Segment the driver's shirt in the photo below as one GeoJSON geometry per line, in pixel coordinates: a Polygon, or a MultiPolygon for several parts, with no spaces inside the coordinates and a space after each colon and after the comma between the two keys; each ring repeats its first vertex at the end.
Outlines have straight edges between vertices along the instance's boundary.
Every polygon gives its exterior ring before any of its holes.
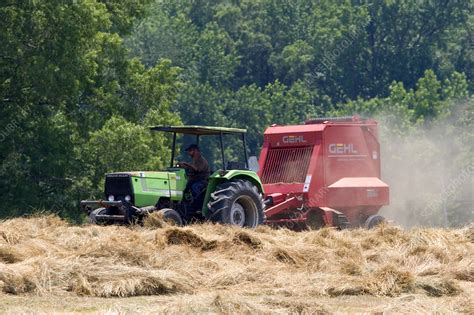
{"type": "Polygon", "coordinates": [[[207,180],[210,175],[210,171],[208,163],[206,159],[201,156],[193,158],[192,165],[196,168],[196,172],[194,169],[190,168],[188,174],[188,180],[192,181],[203,180],[207,180]]]}

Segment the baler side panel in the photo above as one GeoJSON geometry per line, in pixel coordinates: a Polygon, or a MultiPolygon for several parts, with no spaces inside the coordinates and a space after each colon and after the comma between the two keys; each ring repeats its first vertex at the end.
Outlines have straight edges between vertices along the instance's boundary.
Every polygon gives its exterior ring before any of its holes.
{"type": "Polygon", "coordinates": [[[372,160],[374,164],[374,166],[377,170],[377,177],[381,179],[381,161],[380,144],[378,140],[378,133],[377,126],[371,126],[364,129],[364,135],[369,148],[369,152],[372,152],[372,160]]]}
{"type": "Polygon", "coordinates": [[[328,126],[324,135],[324,165],[325,163],[324,172],[326,181],[325,186],[327,189],[325,206],[338,209],[345,208],[347,209],[356,207],[367,206],[381,206],[388,203],[388,186],[384,187],[373,186],[372,183],[378,182],[374,179],[380,179],[380,146],[377,139],[377,134],[376,125],[366,125],[362,126],[328,126]],[[334,187],[334,183],[339,183],[342,179],[347,179],[344,186],[334,187]],[[367,177],[369,180],[362,180],[367,177]]]}
{"type": "Polygon", "coordinates": [[[322,157],[323,152],[323,148],[322,141],[320,141],[319,144],[314,146],[313,154],[310,166],[308,170],[308,177],[311,176],[307,191],[307,204],[309,208],[314,208],[322,206],[326,203],[327,191],[324,185],[325,183],[324,164],[324,160],[322,157]]]}
{"type": "Polygon", "coordinates": [[[323,154],[324,158],[326,187],[334,183],[344,177],[379,177],[378,157],[379,155],[378,148],[375,148],[369,152],[370,148],[365,140],[364,132],[360,126],[330,126],[325,129],[324,136],[324,145],[323,154]],[[373,159],[373,151],[376,151],[376,159],[373,159]]]}
{"type": "Polygon", "coordinates": [[[259,178],[262,178],[263,171],[265,166],[265,162],[268,154],[269,146],[269,142],[267,141],[267,137],[268,136],[264,135],[264,142],[260,153],[259,160],[259,169],[257,175],[258,173],[259,178]]]}

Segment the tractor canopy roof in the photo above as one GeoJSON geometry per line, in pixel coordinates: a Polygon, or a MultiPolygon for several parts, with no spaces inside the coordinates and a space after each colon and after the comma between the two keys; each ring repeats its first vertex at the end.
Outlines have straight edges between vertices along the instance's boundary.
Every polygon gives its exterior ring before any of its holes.
{"type": "Polygon", "coordinates": [[[176,133],[194,135],[210,135],[231,134],[241,134],[246,133],[246,129],[231,128],[208,126],[201,126],[191,125],[189,126],[157,126],[149,128],[153,131],[158,131],[176,133]]]}

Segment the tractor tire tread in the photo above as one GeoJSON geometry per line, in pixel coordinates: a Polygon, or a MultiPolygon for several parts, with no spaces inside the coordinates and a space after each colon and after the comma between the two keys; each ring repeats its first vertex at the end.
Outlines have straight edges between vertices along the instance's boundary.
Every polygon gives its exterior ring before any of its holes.
{"type": "Polygon", "coordinates": [[[221,184],[217,186],[217,190],[211,194],[210,200],[207,205],[210,211],[212,220],[214,221],[223,222],[223,212],[231,207],[231,203],[237,194],[244,192],[252,197],[257,207],[258,215],[256,225],[263,224],[265,206],[262,195],[257,188],[257,187],[247,180],[235,179],[221,184]]]}

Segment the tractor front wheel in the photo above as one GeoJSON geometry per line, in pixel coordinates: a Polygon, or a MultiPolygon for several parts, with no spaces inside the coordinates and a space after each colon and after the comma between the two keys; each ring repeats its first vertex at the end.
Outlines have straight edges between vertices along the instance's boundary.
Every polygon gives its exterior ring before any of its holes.
{"type": "Polygon", "coordinates": [[[102,215],[106,214],[106,208],[100,208],[93,210],[89,215],[89,223],[92,224],[99,224],[103,223],[98,221],[96,217],[98,215],[102,215]]]}
{"type": "Polygon", "coordinates": [[[180,226],[184,225],[181,217],[178,212],[173,209],[169,209],[165,208],[158,211],[158,213],[162,215],[163,220],[173,225],[180,226]]]}
{"type": "Polygon", "coordinates": [[[243,227],[254,228],[263,223],[263,218],[264,204],[262,196],[255,185],[248,181],[239,179],[223,183],[217,186],[216,191],[211,194],[211,198],[208,204],[208,208],[211,214],[211,219],[216,222],[243,227]]]}

